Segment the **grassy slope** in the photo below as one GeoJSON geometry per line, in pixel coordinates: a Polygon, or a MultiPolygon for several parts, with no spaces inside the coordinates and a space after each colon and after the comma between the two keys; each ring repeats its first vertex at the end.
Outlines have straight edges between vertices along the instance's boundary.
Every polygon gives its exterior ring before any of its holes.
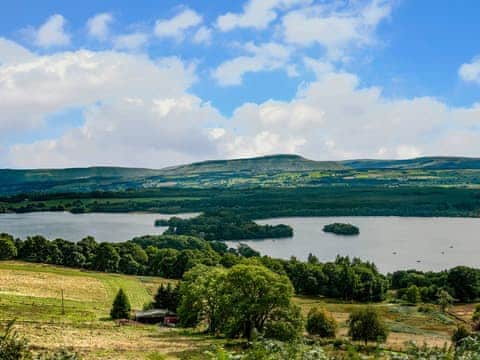
{"type": "MultiPolygon", "coordinates": [[[[215,339],[178,329],[166,329],[155,326],[134,325],[118,326],[107,318],[113,297],[119,287],[124,288],[132,302],[133,308],[140,309],[145,302],[149,301],[163,279],[88,272],[47,265],[13,262],[0,262],[0,322],[17,317],[17,327],[20,332],[28,336],[33,347],[37,349],[51,349],[61,346],[72,347],[87,359],[146,359],[155,353],[166,354],[168,358],[193,359],[201,359],[203,351],[216,343],[223,343],[222,339],[215,339]],[[61,315],[60,288],[64,289],[66,314],[61,315]]],[[[395,350],[401,349],[406,341],[412,340],[418,342],[441,346],[448,341],[455,326],[455,319],[435,311],[427,314],[418,312],[416,307],[383,303],[374,305],[386,320],[391,332],[387,346],[395,350]]],[[[339,324],[339,337],[346,336],[347,332],[346,321],[350,312],[355,308],[364,305],[339,303],[325,299],[306,297],[299,297],[294,300],[300,305],[305,315],[312,306],[323,306],[333,313],[339,324]]],[[[452,310],[468,319],[471,315],[471,307],[460,306],[452,310]]]]}
{"type": "Polygon", "coordinates": [[[83,192],[101,190],[120,190],[170,186],[197,187],[288,186],[312,186],[325,185],[338,182],[355,185],[363,183],[366,179],[376,181],[380,185],[401,183],[407,181],[415,186],[419,180],[428,185],[446,185],[453,184],[459,186],[469,185],[478,183],[480,164],[480,159],[472,158],[433,157],[395,161],[388,160],[312,161],[296,155],[275,155],[256,158],[208,161],[156,170],[152,169],[109,167],[58,169],[17,170],[0,169],[0,194],[12,194],[24,192],[83,192]]]}
{"type": "Polygon", "coordinates": [[[16,317],[18,331],[28,337],[33,348],[38,349],[52,349],[63,346],[72,347],[87,359],[144,359],[157,352],[167,354],[169,358],[183,358],[188,354],[201,353],[213,340],[206,337],[187,336],[181,330],[165,329],[155,326],[118,326],[108,319],[111,302],[120,287],[124,289],[129,297],[134,309],[141,309],[144,303],[151,301],[152,297],[161,282],[167,281],[159,278],[130,276],[89,272],[47,265],[13,262],[0,262],[0,323],[16,317]],[[61,289],[64,289],[65,303],[65,315],[62,315],[61,300],[61,289]]]}

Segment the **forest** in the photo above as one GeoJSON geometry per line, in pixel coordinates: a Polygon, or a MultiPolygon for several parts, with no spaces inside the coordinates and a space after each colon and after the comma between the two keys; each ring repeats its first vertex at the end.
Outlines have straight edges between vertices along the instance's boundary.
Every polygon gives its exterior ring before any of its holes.
{"type": "Polygon", "coordinates": [[[0,197],[0,212],[69,211],[73,213],[96,212],[124,212],[143,211],[173,214],[184,212],[199,212],[228,210],[252,220],[274,217],[303,216],[450,216],[477,217],[480,213],[480,190],[473,188],[425,187],[389,187],[367,186],[361,187],[328,186],[322,187],[272,188],[251,188],[239,190],[226,188],[197,189],[166,188],[147,190],[111,192],[69,193],[50,194],[46,193],[21,194],[0,197]]]}

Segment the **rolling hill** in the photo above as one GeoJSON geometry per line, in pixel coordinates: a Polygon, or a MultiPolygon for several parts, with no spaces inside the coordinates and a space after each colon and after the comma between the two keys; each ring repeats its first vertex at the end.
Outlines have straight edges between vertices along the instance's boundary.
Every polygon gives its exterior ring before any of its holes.
{"type": "MultiPolygon", "coordinates": [[[[53,192],[121,191],[131,189],[155,188],[168,186],[189,187],[287,186],[314,186],[345,182],[357,184],[367,181],[383,184],[391,184],[400,179],[411,181],[440,178],[440,184],[475,184],[480,176],[480,158],[442,157],[427,157],[404,160],[379,160],[315,161],[296,155],[281,154],[261,157],[242,159],[207,161],[159,169],[112,167],[100,167],[57,169],[36,169],[28,170],[0,169],[0,194],[7,195],[20,193],[53,192]],[[401,178],[399,172],[415,171],[415,177],[403,174],[401,178]]],[[[436,179],[433,184],[439,184],[436,179]]]]}

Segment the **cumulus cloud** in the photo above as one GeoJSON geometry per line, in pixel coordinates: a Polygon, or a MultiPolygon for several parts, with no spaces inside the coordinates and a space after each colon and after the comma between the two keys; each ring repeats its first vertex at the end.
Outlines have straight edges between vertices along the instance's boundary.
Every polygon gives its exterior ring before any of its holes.
{"type": "Polygon", "coordinates": [[[56,14],[48,18],[46,22],[37,29],[31,29],[32,34],[36,45],[41,47],[46,48],[58,46],[65,46],[70,44],[70,35],[66,32],[65,28],[66,22],[65,18],[61,14],[56,14]]]}
{"type": "Polygon", "coordinates": [[[211,105],[188,93],[188,89],[195,80],[194,67],[184,63],[177,58],[150,59],[145,56],[108,51],[103,52],[77,51],[35,58],[20,65],[0,66],[0,107],[4,110],[0,115],[0,128],[8,130],[9,124],[17,130],[24,126],[39,126],[47,115],[59,110],[71,107],[84,108],[84,125],[69,130],[59,137],[26,144],[17,144],[10,147],[5,158],[16,167],[51,167],[84,166],[94,164],[160,167],[218,156],[216,143],[209,128],[222,128],[223,119],[211,105]]]}
{"type": "Polygon", "coordinates": [[[35,55],[28,50],[14,42],[10,40],[0,37],[0,66],[2,65],[19,63],[27,61],[33,58],[35,55]]]}
{"type": "Polygon", "coordinates": [[[212,30],[205,26],[201,26],[196,32],[193,38],[193,42],[199,44],[208,44],[211,42],[212,34],[212,30]]]}
{"type": "Polygon", "coordinates": [[[243,12],[238,14],[230,12],[222,15],[217,18],[217,26],[220,30],[226,32],[238,28],[248,28],[263,29],[267,28],[269,24],[277,18],[278,14],[278,10],[285,10],[294,6],[310,4],[312,0],[249,0],[243,8],[243,12]]]}
{"type": "Polygon", "coordinates": [[[301,89],[293,100],[287,102],[271,100],[260,104],[244,104],[237,109],[229,123],[229,129],[221,138],[223,150],[231,157],[263,155],[282,152],[299,153],[314,159],[391,158],[408,158],[423,155],[477,155],[480,150],[480,130],[474,126],[480,114],[480,104],[469,108],[451,108],[440,101],[429,97],[423,97],[407,99],[389,99],[384,97],[380,88],[374,87],[363,88],[359,84],[359,80],[354,74],[322,71],[321,77],[301,89]]]}
{"type": "MultiPolygon", "coordinates": [[[[287,65],[292,52],[290,48],[276,43],[269,43],[258,45],[258,46],[253,43],[248,43],[242,48],[250,55],[236,57],[221,64],[213,71],[213,76],[221,86],[238,85],[242,83],[242,79],[244,74],[251,72],[270,71],[284,68],[293,71],[294,69],[288,67],[287,65]]],[[[292,76],[295,73],[291,72],[292,76]]]]}
{"type": "Polygon", "coordinates": [[[58,139],[40,141],[25,145],[15,145],[10,149],[9,156],[12,162],[21,167],[49,167],[88,166],[92,163],[106,165],[122,165],[157,168],[217,156],[215,144],[211,140],[206,124],[211,121],[219,118],[218,112],[209,105],[204,103],[197,97],[189,95],[183,95],[175,98],[161,97],[146,100],[125,98],[105,105],[88,108],[85,114],[86,121],[83,126],[69,131],[58,139]]]}
{"type": "Polygon", "coordinates": [[[122,97],[131,97],[150,98],[156,95],[173,97],[182,95],[195,79],[194,69],[175,58],[162,59],[154,62],[145,57],[110,51],[102,52],[80,51],[64,52],[48,56],[36,57],[21,63],[7,64],[0,67],[0,130],[31,128],[41,126],[46,115],[70,107],[81,107],[93,104],[99,101],[106,102],[122,97]]]}
{"type": "Polygon", "coordinates": [[[154,32],[157,37],[162,38],[172,38],[178,41],[182,41],[185,35],[185,31],[202,23],[203,20],[201,15],[194,11],[190,9],[185,9],[180,13],[172,18],[168,19],[157,20],[155,26],[154,32]]]}
{"type": "Polygon", "coordinates": [[[101,41],[105,41],[109,37],[110,33],[109,25],[112,23],[114,19],[112,14],[108,13],[99,13],[87,20],[87,26],[88,32],[90,36],[97,39],[101,41]]]}
{"type": "Polygon", "coordinates": [[[475,57],[470,63],[466,63],[461,66],[459,70],[459,74],[462,79],[467,82],[474,82],[480,84],[480,57],[475,57]]]}
{"type": "Polygon", "coordinates": [[[131,50],[129,51],[137,50],[145,46],[148,42],[148,35],[142,32],[134,32],[134,33],[116,36],[113,40],[113,45],[115,49],[122,50],[131,50]]]}
{"type": "MultiPolygon", "coordinates": [[[[260,103],[246,103],[239,106],[229,118],[223,117],[214,106],[191,93],[190,88],[196,80],[195,67],[175,57],[152,59],[143,54],[114,51],[75,51],[39,56],[8,40],[0,39],[0,131],[4,134],[14,131],[31,131],[44,126],[50,114],[71,108],[83,109],[84,123],[48,139],[2,147],[4,163],[13,167],[53,167],[105,165],[160,167],[186,162],[217,158],[254,156],[278,153],[298,153],[313,159],[382,158],[402,158],[424,155],[464,155],[477,156],[480,151],[479,104],[464,108],[452,107],[433,97],[420,97],[391,99],[383,95],[381,87],[364,87],[356,75],[339,71],[323,59],[304,57],[304,65],[317,75],[313,82],[303,84],[291,101],[270,100],[260,103]]],[[[223,64],[213,74],[226,84],[239,83],[246,72],[288,68],[293,49],[273,42],[260,45],[249,43],[242,49],[247,55],[223,64]]]]}
{"type": "Polygon", "coordinates": [[[392,4],[392,0],[369,0],[367,1],[352,2],[352,5],[339,7],[335,4],[331,5],[316,5],[289,12],[282,18],[282,29],[285,40],[290,43],[302,46],[310,46],[316,44],[320,45],[326,49],[330,57],[339,57],[347,47],[365,45],[372,42],[374,32],[379,23],[390,15],[392,4]]]}

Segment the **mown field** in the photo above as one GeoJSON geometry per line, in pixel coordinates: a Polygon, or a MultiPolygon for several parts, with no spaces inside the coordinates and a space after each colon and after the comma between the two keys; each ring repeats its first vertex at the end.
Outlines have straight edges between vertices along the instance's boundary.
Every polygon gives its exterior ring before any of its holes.
{"type": "MultiPolygon", "coordinates": [[[[203,359],[205,351],[213,346],[225,344],[225,340],[212,338],[196,332],[179,329],[169,329],[150,325],[130,324],[121,326],[108,319],[111,302],[115,294],[120,287],[126,291],[134,309],[141,309],[143,304],[151,300],[159,285],[167,280],[152,277],[117,275],[69,269],[55,266],[8,261],[0,263],[0,320],[3,324],[8,320],[17,318],[16,329],[28,337],[34,350],[52,350],[59,347],[73,348],[86,359],[203,359]],[[64,296],[65,314],[62,314],[61,292],[64,296]]],[[[373,304],[385,320],[391,332],[386,347],[393,350],[401,350],[407,341],[439,346],[450,342],[450,337],[455,327],[464,319],[470,319],[473,305],[453,307],[447,315],[433,308],[428,312],[419,312],[418,307],[387,303],[373,304]]],[[[347,318],[352,310],[365,304],[341,303],[319,298],[297,297],[295,301],[306,315],[311,307],[322,306],[332,312],[339,324],[339,338],[347,335],[347,318]]]]}

